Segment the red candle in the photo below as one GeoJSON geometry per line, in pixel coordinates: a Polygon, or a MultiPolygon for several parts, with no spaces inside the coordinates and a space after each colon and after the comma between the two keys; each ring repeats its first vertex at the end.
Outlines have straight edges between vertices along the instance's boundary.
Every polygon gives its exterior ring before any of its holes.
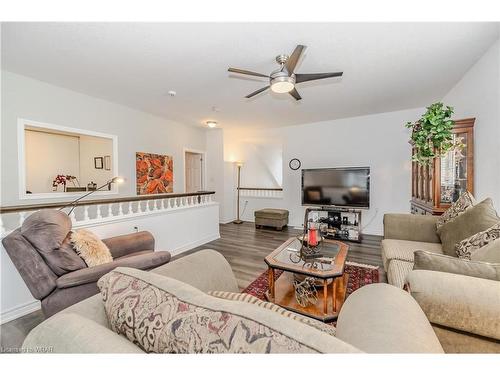
{"type": "Polygon", "coordinates": [[[308,234],[308,242],[310,246],[317,246],[318,243],[317,238],[317,233],[316,229],[309,229],[308,234]]]}

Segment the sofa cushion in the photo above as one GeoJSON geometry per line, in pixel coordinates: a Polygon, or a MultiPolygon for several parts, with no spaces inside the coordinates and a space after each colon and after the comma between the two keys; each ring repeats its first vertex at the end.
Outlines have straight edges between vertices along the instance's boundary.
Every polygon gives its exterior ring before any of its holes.
{"type": "Polygon", "coordinates": [[[104,302],[106,314],[112,330],[124,336],[147,352],[168,353],[293,353],[344,352],[359,352],[355,348],[329,335],[309,326],[251,304],[237,301],[229,301],[210,296],[189,285],[173,279],[148,272],[125,268],[119,268],[100,279],[98,283],[104,302]]]}
{"type": "Polygon", "coordinates": [[[390,260],[394,259],[409,262],[414,262],[414,257],[413,253],[417,250],[423,250],[438,253],[442,253],[442,248],[441,244],[437,243],[424,242],[400,240],[384,239],[381,244],[382,252],[382,257],[386,271],[390,260]]]}
{"type": "Polygon", "coordinates": [[[277,313],[283,316],[296,320],[320,330],[333,336],[335,336],[335,327],[317,320],[298,314],[292,312],[283,308],[278,305],[271,302],[264,301],[256,297],[246,293],[238,293],[222,291],[209,291],[208,294],[212,296],[228,300],[246,302],[277,313]]]}
{"type": "Polygon", "coordinates": [[[38,211],[32,214],[26,219],[21,227],[21,233],[26,240],[38,251],[47,264],[56,275],[60,276],[69,272],[81,269],[86,267],[85,263],[76,253],[69,240],[69,236],[72,225],[70,218],[63,211],[45,209],[38,211]]]}
{"type": "Polygon", "coordinates": [[[488,262],[493,263],[500,263],[500,238],[491,242],[477,250],[471,254],[471,260],[478,261],[488,262]]]}
{"type": "Polygon", "coordinates": [[[56,283],[58,288],[67,288],[88,283],[96,282],[99,278],[117,267],[131,267],[143,270],[149,270],[164,264],[170,260],[171,256],[169,252],[163,251],[154,252],[152,251],[132,256],[125,256],[117,259],[109,263],[83,269],[64,275],[57,279],[56,283]]]}
{"type": "Polygon", "coordinates": [[[113,258],[109,249],[104,242],[99,239],[95,234],[90,231],[84,229],[80,229],[72,233],[71,240],[76,251],[84,260],[86,264],[90,267],[96,266],[112,262],[113,258]]]}
{"type": "Polygon", "coordinates": [[[443,225],[452,220],[464,212],[469,208],[473,206],[476,202],[474,197],[470,192],[466,191],[454,202],[452,204],[438,219],[436,223],[437,228],[439,228],[443,225]]]}
{"type": "Polygon", "coordinates": [[[456,251],[456,255],[460,258],[469,259],[470,261],[472,253],[476,251],[482,247],[495,240],[500,238],[500,221],[498,223],[485,230],[475,234],[465,239],[458,243],[455,247],[456,251]]]}
{"type": "Polygon", "coordinates": [[[442,254],[438,254],[422,251],[415,251],[415,257],[414,270],[425,270],[443,272],[463,275],[468,276],[500,281],[500,264],[472,261],[464,259],[460,259],[442,254]]]}
{"type": "Polygon", "coordinates": [[[488,337],[500,341],[500,285],[498,281],[441,272],[421,270],[414,270],[407,276],[411,294],[417,301],[431,323],[447,327],[460,331],[488,337]]]}
{"type": "Polygon", "coordinates": [[[441,239],[444,254],[452,256],[456,256],[455,245],[461,241],[479,232],[484,231],[500,221],[500,219],[495,210],[491,199],[488,198],[475,205],[445,224],[438,228],[437,232],[441,239]]]}

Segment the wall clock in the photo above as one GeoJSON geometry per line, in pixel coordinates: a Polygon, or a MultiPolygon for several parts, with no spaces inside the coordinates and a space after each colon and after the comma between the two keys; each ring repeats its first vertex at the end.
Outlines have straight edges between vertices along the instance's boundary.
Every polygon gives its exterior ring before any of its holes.
{"type": "Polygon", "coordinates": [[[289,167],[293,170],[297,170],[301,167],[301,163],[299,159],[295,158],[292,158],[289,163],[289,167]]]}

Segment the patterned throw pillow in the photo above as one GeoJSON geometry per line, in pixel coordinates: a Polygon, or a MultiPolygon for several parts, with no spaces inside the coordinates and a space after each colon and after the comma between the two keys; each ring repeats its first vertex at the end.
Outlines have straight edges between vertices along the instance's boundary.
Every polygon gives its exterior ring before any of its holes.
{"type": "Polygon", "coordinates": [[[283,316],[293,319],[313,327],[330,335],[335,336],[335,327],[313,319],[310,319],[305,316],[291,312],[273,303],[264,301],[256,297],[246,293],[239,293],[219,291],[209,291],[208,294],[220,298],[228,300],[246,302],[278,313],[283,316]]]}
{"type": "Polygon", "coordinates": [[[500,222],[483,231],[475,234],[465,239],[458,243],[455,247],[457,256],[460,258],[470,260],[472,253],[484,246],[499,238],[500,238],[500,222]]]}
{"type": "MultiPolygon", "coordinates": [[[[345,345],[336,339],[320,332],[316,337],[310,335],[312,328],[305,325],[303,331],[296,325],[280,326],[282,330],[261,323],[260,320],[276,322],[274,318],[258,313],[254,309],[247,315],[236,305],[228,306],[229,301],[217,303],[216,299],[188,285],[175,280],[145,272],[126,268],[118,268],[99,279],[98,284],[103,298],[105,311],[111,329],[126,338],[146,352],[165,353],[312,353],[327,352],[338,342],[345,345]],[[227,307],[218,309],[219,305],[227,307]]],[[[350,347],[342,348],[346,351],[354,351],[350,347]]]]}
{"type": "Polygon", "coordinates": [[[438,229],[439,228],[446,223],[450,221],[462,213],[467,209],[471,207],[476,204],[476,200],[470,192],[466,191],[439,217],[436,224],[438,229]]]}

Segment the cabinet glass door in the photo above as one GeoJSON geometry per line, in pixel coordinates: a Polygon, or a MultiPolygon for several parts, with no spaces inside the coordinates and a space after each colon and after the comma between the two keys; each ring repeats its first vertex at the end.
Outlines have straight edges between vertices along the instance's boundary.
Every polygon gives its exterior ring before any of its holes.
{"type": "Polygon", "coordinates": [[[468,171],[467,154],[467,138],[468,134],[466,132],[454,134],[454,142],[457,146],[440,159],[440,168],[441,172],[440,179],[440,203],[451,203],[457,200],[460,195],[467,190],[467,175],[468,171]]]}

